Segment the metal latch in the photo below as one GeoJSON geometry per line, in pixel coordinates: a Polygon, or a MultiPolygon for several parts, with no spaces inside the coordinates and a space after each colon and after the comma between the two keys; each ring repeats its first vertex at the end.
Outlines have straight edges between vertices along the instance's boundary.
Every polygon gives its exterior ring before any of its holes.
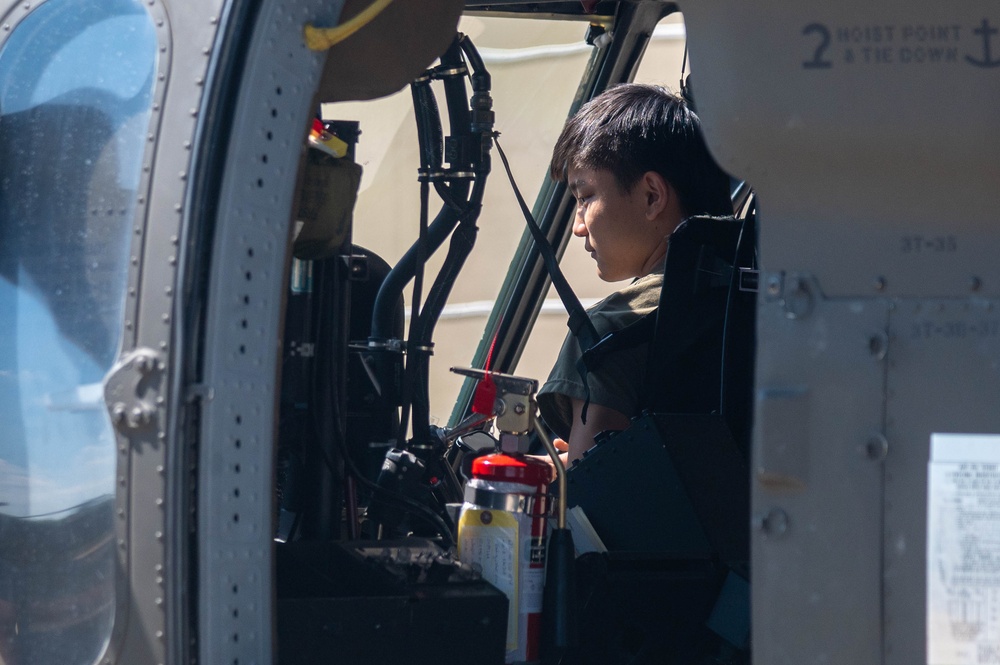
{"type": "Polygon", "coordinates": [[[105,401],[113,424],[118,431],[128,435],[154,428],[158,403],[161,395],[165,364],[161,355],[153,349],[145,348],[137,348],[124,356],[112,369],[105,379],[104,388],[105,401]]]}
{"type": "Polygon", "coordinates": [[[741,267],[739,270],[739,276],[738,287],[740,292],[753,292],[755,293],[759,291],[759,270],[755,269],[741,267]]]}

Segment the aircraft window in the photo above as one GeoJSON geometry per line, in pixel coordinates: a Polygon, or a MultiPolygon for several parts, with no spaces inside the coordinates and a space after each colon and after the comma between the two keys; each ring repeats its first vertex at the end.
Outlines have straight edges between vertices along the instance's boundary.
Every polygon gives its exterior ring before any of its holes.
{"type": "MultiPolygon", "coordinates": [[[[593,48],[584,43],[587,25],[579,22],[466,16],[458,29],[472,38],[491,75],[497,129],[525,199],[532,203],[544,178],[552,148],[566,118],[593,48]]],[[[419,201],[417,143],[410,90],[406,89],[382,100],[325,105],[325,118],[362,121],[356,159],[365,168],[355,214],[354,241],[394,264],[417,237],[419,201]]],[[[430,381],[432,418],[445,425],[464,379],[447,371],[450,366],[469,366],[524,229],[524,221],[494,150],[493,167],[478,224],[480,229],[475,247],[460,276],[435,331],[435,345],[430,381]]],[[[518,371],[545,378],[566,329],[564,309],[554,294],[541,315],[558,331],[539,361],[527,369],[525,360],[518,371]]],[[[428,265],[427,275],[435,275],[445,252],[441,250],[428,265]]],[[[584,280],[593,272],[593,265],[586,265],[584,280]]],[[[432,216],[441,202],[432,202],[432,216]]],[[[577,274],[568,277],[576,286],[577,274]]],[[[412,301],[408,290],[405,302],[412,301]]]]}
{"type": "Polygon", "coordinates": [[[68,665],[96,663],[109,642],[115,614],[117,556],[114,523],[116,463],[115,437],[104,402],[102,381],[119,355],[132,240],[152,105],[158,47],[156,28],[141,2],[130,0],[47,0],[17,23],[0,50],[0,313],[0,419],[5,433],[0,438],[0,617],[0,662],[56,662],[68,665]]]}
{"type": "Polygon", "coordinates": [[[686,35],[683,19],[681,13],[674,13],[661,20],[655,29],[635,75],[636,82],[660,85],[675,93],[679,93],[682,67],[686,74],[691,73],[691,62],[683,63],[686,35]]]}

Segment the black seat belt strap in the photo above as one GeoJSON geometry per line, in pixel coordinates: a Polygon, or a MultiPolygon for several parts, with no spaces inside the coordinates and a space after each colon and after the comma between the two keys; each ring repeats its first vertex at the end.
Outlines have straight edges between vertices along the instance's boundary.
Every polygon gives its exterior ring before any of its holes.
{"type": "Polygon", "coordinates": [[[648,342],[652,339],[656,322],[657,310],[655,309],[628,325],[607,335],[596,344],[584,352],[581,359],[589,372],[597,371],[609,354],[620,350],[632,348],[648,342]]]}
{"type": "MultiPolygon", "coordinates": [[[[507,158],[498,141],[498,133],[494,133],[493,139],[520,208],[550,277],[552,283],[569,315],[568,326],[577,340],[581,350],[581,355],[596,345],[600,339],[596,329],[559,267],[557,259],[551,245],[535,221],[514,180],[507,158]]],[[[586,394],[581,420],[586,423],[586,415],[589,402],[589,387],[587,379],[587,368],[582,359],[577,363],[577,369],[580,374],[586,394]]]]}

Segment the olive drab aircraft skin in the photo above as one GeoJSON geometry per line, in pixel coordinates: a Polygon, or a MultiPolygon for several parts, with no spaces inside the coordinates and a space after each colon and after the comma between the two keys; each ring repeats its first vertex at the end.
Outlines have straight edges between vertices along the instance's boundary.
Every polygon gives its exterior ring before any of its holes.
{"type": "MultiPolygon", "coordinates": [[[[481,336],[471,369],[447,427],[431,426],[419,380],[436,371],[431,333],[449,292],[428,278],[426,306],[405,331],[401,296],[439,227],[472,237],[489,169],[492,188],[506,187],[493,139],[489,73],[470,38],[457,36],[461,15],[575,20],[590,58],[567,114],[609,85],[632,79],[658,21],[682,10],[696,105],[712,155],[734,180],[739,219],[724,228],[694,219],[675,244],[724,253],[726,327],[720,327],[720,408],[697,414],[657,409],[606,439],[555,485],[587,512],[611,547],[579,556],[552,538],[542,612],[541,662],[667,662],[979,665],[1000,662],[1000,481],[1000,225],[1000,9],[993,1],[757,2],[383,0],[0,0],[0,665],[505,662],[511,599],[454,556],[456,515],[479,432],[494,423],[500,446],[527,442],[536,378],[513,377],[552,280],[521,220],[501,222],[523,238],[481,336]],[[447,200],[424,232],[399,224],[415,248],[393,267],[351,242],[358,170],[351,159],[367,118],[317,118],[323,103],[382,98],[412,85],[423,149],[419,181],[447,200]],[[385,459],[364,457],[374,441],[397,443],[385,459]],[[441,119],[427,89],[443,87],[441,119]]],[[[557,256],[571,237],[572,201],[564,186],[545,179],[532,211],[557,256]]],[[[565,533],[562,509],[548,505],[554,533],[565,533]]]]}

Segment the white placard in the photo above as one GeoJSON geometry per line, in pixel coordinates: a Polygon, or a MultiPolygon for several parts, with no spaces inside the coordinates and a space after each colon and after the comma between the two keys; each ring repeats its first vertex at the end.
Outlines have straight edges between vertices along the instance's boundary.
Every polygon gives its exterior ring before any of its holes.
{"type": "Polygon", "coordinates": [[[930,458],[928,465],[927,606],[927,665],[1000,665],[1000,435],[935,433],[931,435],[930,458]]]}

